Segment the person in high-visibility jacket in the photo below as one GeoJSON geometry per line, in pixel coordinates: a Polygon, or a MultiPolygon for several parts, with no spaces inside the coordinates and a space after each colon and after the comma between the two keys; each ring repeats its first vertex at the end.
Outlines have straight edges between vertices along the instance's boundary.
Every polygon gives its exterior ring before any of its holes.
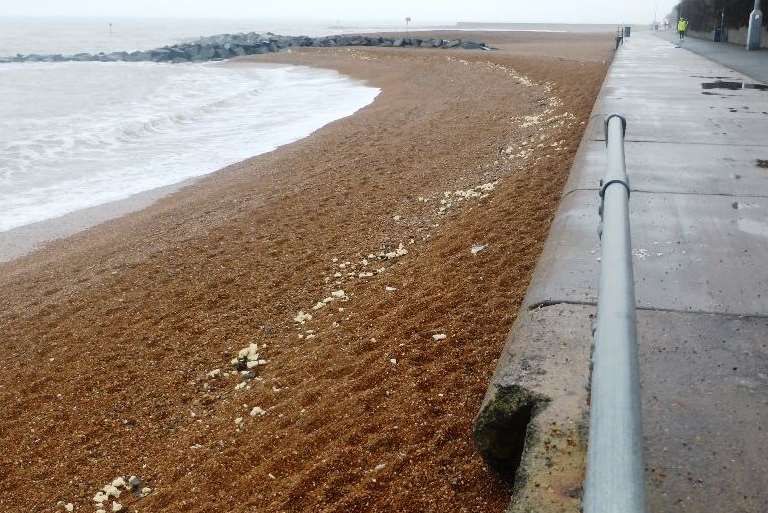
{"type": "Polygon", "coordinates": [[[686,34],[688,26],[688,20],[683,17],[681,17],[678,22],[677,29],[679,34],[679,38],[682,40],[685,39],[686,34]]]}

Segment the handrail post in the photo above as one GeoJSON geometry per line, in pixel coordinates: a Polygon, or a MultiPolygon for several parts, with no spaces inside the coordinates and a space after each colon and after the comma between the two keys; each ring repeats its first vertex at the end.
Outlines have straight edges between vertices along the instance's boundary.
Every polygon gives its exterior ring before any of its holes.
{"type": "Polygon", "coordinates": [[[630,188],[626,172],[624,149],[625,119],[617,115],[610,115],[606,121],[606,138],[608,166],[605,178],[601,182],[601,227],[602,251],[597,321],[592,358],[590,424],[587,469],[583,503],[584,513],[647,513],[644,471],[635,306],[635,299],[629,215],[630,188]]]}

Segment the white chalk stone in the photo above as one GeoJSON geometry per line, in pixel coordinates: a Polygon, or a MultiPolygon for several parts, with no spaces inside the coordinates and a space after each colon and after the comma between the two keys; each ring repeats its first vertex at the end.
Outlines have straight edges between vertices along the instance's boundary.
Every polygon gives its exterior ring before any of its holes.
{"type": "Polygon", "coordinates": [[[250,416],[253,417],[262,416],[266,414],[266,411],[262,409],[262,408],[258,406],[253,408],[250,412],[250,416]]]}
{"type": "Polygon", "coordinates": [[[117,488],[124,487],[125,487],[126,483],[123,477],[119,476],[112,481],[111,485],[117,488]]]}
{"type": "Polygon", "coordinates": [[[392,292],[397,291],[397,288],[389,286],[386,286],[385,289],[386,292],[392,292]]]}
{"type": "Polygon", "coordinates": [[[64,509],[68,512],[73,512],[74,510],[74,506],[72,503],[68,503],[64,505],[64,509]]]}
{"type": "Polygon", "coordinates": [[[391,252],[386,253],[384,254],[385,258],[389,259],[393,259],[401,257],[409,253],[408,252],[404,247],[402,243],[401,243],[397,249],[391,252]]]}
{"type": "Polygon", "coordinates": [[[92,499],[94,502],[101,503],[105,502],[108,498],[106,494],[102,491],[98,491],[92,499]]]}
{"type": "Polygon", "coordinates": [[[148,487],[144,487],[143,489],[142,487],[141,493],[142,497],[146,497],[147,496],[152,492],[152,488],[148,487]]]}
{"type": "Polygon", "coordinates": [[[477,244],[473,245],[470,251],[471,251],[472,255],[476,255],[481,252],[487,249],[487,245],[484,245],[477,244]]]}
{"type": "Polygon", "coordinates": [[[448,339],[446,334],[436,334],[431,337],[436,341],[440,341],[448,339]]]}
{"type": "Polygon", "coordinates": [[[118,513],[122,511],[123,511],[123,505],[116,501],[114,501],[113,500],[111,509],[113,513],[118,513]]]}
{"type": "Polygon", "coordinates": [[[334,291],[331,293],[332,297],[339,299],[342,299],[347,297],[345,291],[340,289],[341,290],[334,291]]]}
{"type": "Polygon", "coordinates": [[[113,497],[118,498],[120,495],[121,491],[114,486],[110,484],[104,487],[103,490],[107,496],[108,497],[113,497]]]}
{"type": "Polygon", "coordinates": [[[215,369],[206,374],[208,378],[217,378],[221,376],[221,369],[215,369]]]}
{"type": "Polygon", "coordinates": [[[301,311],[297,313],[298,314],[294,317],[294,321],[298,323],[303,324],[308,321],[312,321],[312,315],[301,311]]]}

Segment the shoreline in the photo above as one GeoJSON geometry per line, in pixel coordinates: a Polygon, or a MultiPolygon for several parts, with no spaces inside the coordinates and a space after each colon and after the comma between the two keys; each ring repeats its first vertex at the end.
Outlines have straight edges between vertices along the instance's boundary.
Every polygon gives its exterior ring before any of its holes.
{"type": "Polygon", "coordinates": [[[327,49],[267,55],[257,61],[322,66],[381,88],[380,97],[354,115],[330,123],[308,137],[204,177],[140,210],[48,245],[46,249],[0,265],[0,283],[8,299],[0,314],[0,328],[6,333],[0,404],[8,414],[0,423],[10,462],[0,500],[6,510],[48,511],[59,499],[87,509],[96,490],[119,475],[138,475],[153,491],[145,498],[126,497],[124,505],[144,512],[205,511],[338,511],[501,512],[507,506],[509,487],[490,473],[472,447],[471,425],[509,328],[525,292],[612,51],[610,36],[528,33],[484,34],[499,52],[464,52],[444,50],[327,49]],[[230,373],[232,356],[251,343],[257,344],[261,361],[252,379],[230,373]]]}
{"type": "MultiPolygon", "coordinates": [[[[144,209],[163,198],[214,173],[226,172],[229,168],[243,164],[262,155],[275,151],[308,137],[325,126],[350,116],[346,115],[334,119],[317,128],[299,137],[266,150],[246,157],[205,173],[195,175],[175,183],[138,192],[127,197],[76,210],[59,216],[19,226],[0,233],[0,265],[33,252],[38,249],[44,249],[48,243],[63,239],[104,223],[144,209]]],[[[244,66],[262,69],[281,68],[284,64],[276,63],[250,62],[237,59],[216,63],[227,68],[244,66]]],[[[336,72],[333,70],[310,66],[292,66],[296,68],[309,68],[324,72],[336,72]]],[[[365,81],[343,76],[347,80],[362,86],[369,86],[365,81]]],[[[376,100],[375,96],[372,101],[356,110],[352,115],[376,100]]]]}
{"type": "MultiPolygon", "coordinates": [[[[82,209],[57,217],[17,227],[0,233],[0,265],[39,251],[45,251],[48,245],[57,241],[64,242],[67,238],[108,222],[145,209],[161,199],[185,187],[193,184],[203,177],[194,177],[171,185],[140,192],[126,198],[82,209]]],[[[224,171],[226,167],[213,173],[224,171]]]]}

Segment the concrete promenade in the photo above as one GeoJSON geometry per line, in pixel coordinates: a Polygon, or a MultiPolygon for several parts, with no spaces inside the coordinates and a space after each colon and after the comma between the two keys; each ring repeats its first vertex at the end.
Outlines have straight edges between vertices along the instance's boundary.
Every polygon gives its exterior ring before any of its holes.
{"type": "Polygon", "coordinates": [[[765,513],[768,507],[768,161],[768,91],[712,89],[707,84],[721,80],[753,82],[746,76],[648,33],[637,33],[619,50],[602,90],[570,176],[562,202],[520,316],[511,333],[486,400],[489,405],[504,399],[502,391],[516,390],[516,401],[524,394],[535,415],[527,429],[528,440],[510,511],[578,511],[586,442],[588,366],[600,266],[598,236],[598,183],[605,171],[604,117],[612,113],[624,114],[628,122],[626,153],[632,191],[630,203],[638,314],[647,487],[651,512],[765,513]]]}

